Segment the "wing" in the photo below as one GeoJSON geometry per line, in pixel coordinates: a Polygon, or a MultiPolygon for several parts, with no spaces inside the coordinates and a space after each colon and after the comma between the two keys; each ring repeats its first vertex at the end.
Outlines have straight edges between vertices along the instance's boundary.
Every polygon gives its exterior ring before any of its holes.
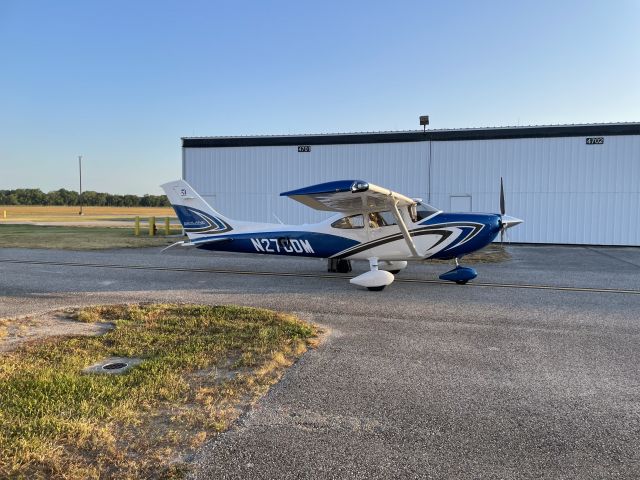
{"type": "Polygon", "coordinates": [[[280,196],[287,196],[316,210],[329,211],[345,213],[359,213],[394,209],[393,205],[399,207],[411,205],[417,203],[410,198],[385,188],[374,185],[361,180],[341,180],[316,185],[281,193],[280,196]]]}
{"type": "Polygon", "coordinates": [[[287,196],[312,208],[318,210],[340,212],[345,214],[354,213],[363,213],[390,210],[394,216],[413,257],[418,257],[418,253],[398,207],[412,205],[417,203],[410,198],[387,189],[359,180],[340,180],[311,186],[296,190],[281,193],[280,196],[287,196]]]}

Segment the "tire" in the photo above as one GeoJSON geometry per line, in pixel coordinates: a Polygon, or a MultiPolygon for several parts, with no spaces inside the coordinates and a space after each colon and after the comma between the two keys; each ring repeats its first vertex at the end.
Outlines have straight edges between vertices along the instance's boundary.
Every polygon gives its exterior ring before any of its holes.
{"type": "Polygon", "coordinates": [[[459,285],[463,285],[467,284],[468,280],[459,280],[455,282],[455,283],[459,285]]]}
{"type": "Polygon", "coordinates": [[[338,260],[337,264],[336,269],[338,273],[348,273],[352,271],[351,265],[349,260],[345,260],[341,259],[342,260],[338,260]]]}
{"type": "Polygon", "coordinates": [[[398,272],[399,274],[401,270],[389,270],[389,274],[390,273],[394,275],[398,274],[398,272]]]}
{"type": "Polygon", "coordinates": [[[381,285],[383,286],[372,287],[368,287],[366,288],[370,291],[381,291],[387,286],[385,285],[381,285]]]}

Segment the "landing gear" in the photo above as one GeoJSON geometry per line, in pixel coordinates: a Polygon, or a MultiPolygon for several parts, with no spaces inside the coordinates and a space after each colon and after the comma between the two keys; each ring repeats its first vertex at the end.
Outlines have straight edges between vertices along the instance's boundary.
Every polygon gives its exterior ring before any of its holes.
{"type": "Polygon", "coordinates": [[[370,267],[370,271],[369,271],[351,279],[350,283],[364,287],[371,291],[380,291],[390,284],[394,281],[394,276],[390,272],[378,269],[378,258],[376,257],[369,258],[370,267]]]}
{"type": "Polygon", "coordinates": [[[338,273],[348,273],[352,271],[351,261],[342,259],[338,261],[337,268],[338,273]]]}
{"type": "Polygon", "coordinates": [[[477,272],[473,268],[460,266],[459,263],[458,258],[455,258],[455,262],[456,266],[454,269],[447,272],[439,276],[440,279],[448,281],[452,281],[460,285],[464,285],[469,281],[477,277],[477,272]]]}
{"type": "Polygon", "coordinates": [[[368,287],[366,288],[370,291],[381,291],[387,286],[385,285],[381,285],[383,286],[373,287],[368,287]]]}
{"type": "Polygon", "coordinates": [[[328,272],[337,273],[348,273],[352,271],[351,261],[344,259],[328,259],[328,272]]]}
{"type": "Polygon", "coordinates": [[[379,262],[379,270],[385,270],[395,275],[407,267],[408,263],[407,261],[395,261],[383,260],[379,262]]]}

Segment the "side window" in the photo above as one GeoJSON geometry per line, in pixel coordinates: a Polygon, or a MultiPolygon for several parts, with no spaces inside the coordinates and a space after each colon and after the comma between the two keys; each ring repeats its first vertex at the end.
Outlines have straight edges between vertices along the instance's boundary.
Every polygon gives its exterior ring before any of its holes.
{"type": "Polygon", "coordinates": [[[359,214],[357,215],[353,215],[348,217],[344,217],[332,223],[331,225],[333,228],[348,229],[355,229],[364,227],[364,222],[363,215],[359,214]]]}
{"type": "Polygon", "coordinates": [[[375,212],[369,213],[369,228],[375,228],[396,225],[395,216],[389,211],[384,211],[380,212],[375,212]]]}
{"type": "Polygon", "coordinates": [[[395,225],[397,224],[394,214],[389,211],[382,211],[384,212],[379,212],[384,222],[384,226],[390,226],[395,225]]]}

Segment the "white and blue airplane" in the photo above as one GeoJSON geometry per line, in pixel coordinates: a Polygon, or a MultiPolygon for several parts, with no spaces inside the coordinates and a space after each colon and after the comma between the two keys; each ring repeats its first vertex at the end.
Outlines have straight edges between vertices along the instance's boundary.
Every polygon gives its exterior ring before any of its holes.
{"type": "Polygon", "coordinates": [[[445,213],[421,201],[360,180],[343,180],[324,183],[286,192],[280,193],[317,210],[336,212],[331,218],[315,224],[291,225],[246,222],[230,219],[217,212],[185,181],[178,180],[161,185],[179,219],[189,240],[173,244],[217,251],[327,258],[333,262],[338,272],[345,273],[351,271],[350,260],[365,260],[369,262],[370,270],[351,279],[351,283],[376,291],[383,289],[394,281],[394,275],[406,267],[409,261],[421,261],[431,259],[455,259],[455,268],[441,275],[441,279],[464,284],[478,275],[473,268],[460,266],[457,260],[486,246],[507,229],[519,224],[522,220],[505,215],[504,192],[501,179],[500,204],[501,214],[459,213],[445,213]]]}

